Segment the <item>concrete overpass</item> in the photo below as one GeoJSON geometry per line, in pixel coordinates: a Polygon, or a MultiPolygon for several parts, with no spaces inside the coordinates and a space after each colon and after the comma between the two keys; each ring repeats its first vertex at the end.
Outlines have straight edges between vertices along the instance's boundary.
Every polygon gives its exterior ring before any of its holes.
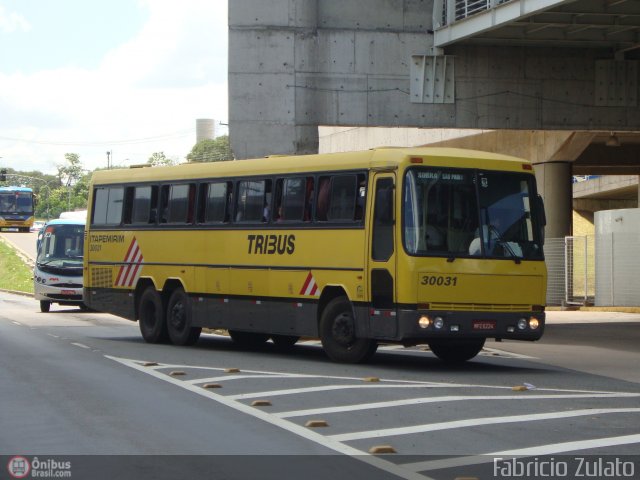
{"type": "Polygon", "coordinates": [[[561,237],[571,232],[571,175],[640,174],[640,120],[638,72],[640,53],[640,3],[636,0],[233,0],[229,5],[230,137],[238,159],[277,153],[307,153],[319,150],[319,126],[365,127],[411,127],[438,138],[436,142],[515,154],[533,160],[540,188],[548,207],[547,237],[561,237]]]}

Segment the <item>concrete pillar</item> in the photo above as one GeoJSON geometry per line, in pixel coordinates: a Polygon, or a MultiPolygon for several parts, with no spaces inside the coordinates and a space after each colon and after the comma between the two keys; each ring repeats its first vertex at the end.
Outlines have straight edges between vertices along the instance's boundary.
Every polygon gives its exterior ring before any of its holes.
{"type": "Polygon", "coordinates": [[[548,239],[553,238],[561,238],[571,234],[572,218],[572,195],[571,172],[571,162],[567,161],[555,161],[543,163],[535,164],[535,172],[537,181],[538,191],[544,199],[547,223],[544,236],[548,239]]]}
{"type": "Polygon", "coordinates": [[[304,119],[304,111],[313,111],[318,103],[315,90],[295,87],[308,83],[305,78],[299,79],[299,75],[304,76],[304,67],[313,56],[308,51],[311,46],[315,45],[318,9],[317,0],[235,0],[229,3],[229,114],[231,146],[237,159],[254,158],[272,154],[318,153],[318,122],[314,119],[304,119]]]}

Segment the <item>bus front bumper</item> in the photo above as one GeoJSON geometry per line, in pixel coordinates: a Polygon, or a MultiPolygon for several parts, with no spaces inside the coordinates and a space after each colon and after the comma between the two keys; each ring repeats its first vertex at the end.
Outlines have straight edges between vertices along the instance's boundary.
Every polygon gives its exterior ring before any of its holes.
{"type": "Polygon", "coordinates": [[[539,340],[543,334],[545,323],[545,312],[517,312],[448,311],[398,310],[398,341],[407,344],[415,344],[426,343],[429,339],[460,338],[489,338],[531,341],[539,340]]]}

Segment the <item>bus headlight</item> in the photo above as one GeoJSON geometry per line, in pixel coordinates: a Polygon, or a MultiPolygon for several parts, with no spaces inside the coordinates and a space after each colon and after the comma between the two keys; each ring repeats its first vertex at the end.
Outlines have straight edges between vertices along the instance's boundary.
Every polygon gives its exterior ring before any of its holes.
{"type": "Polygon", "coordinates": [[[418,324],[420,328],[424,329],[428,328],[431,324],[431,320],[428,316],[424,315],[423,316],[422,315],[418,321],[418,324]]]}
{"type": "Polygon", "coordinates": [[[442,317],[436,317],[434,320],[434,327],[437,329],[441,329],[444,325],[444,321],[442,317]]]}
{"type": "Polygon", "coordinates": [[[539,327],[540,323],[538,319],[534,317],[531,317],[529,320],[529,328],[533,330],[535,330],[539,327]]]}
{"type": "Polygon", "coordinates": [[[528,324],[527,319],[523,318],[522,318],[518,320],[517,326],[519,330],[524,330],[526,329],[528,324]]]}

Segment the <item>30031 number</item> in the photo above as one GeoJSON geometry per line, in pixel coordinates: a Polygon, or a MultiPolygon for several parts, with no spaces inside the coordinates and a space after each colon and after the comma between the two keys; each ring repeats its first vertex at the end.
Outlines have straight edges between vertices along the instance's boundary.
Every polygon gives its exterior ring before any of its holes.
{"type": "Polygon", "coordinates": [[[421,285],[436,286],[453,287],[457,287],[457,277],[453,276],[427,276],[421,276],[421,285]]]}

